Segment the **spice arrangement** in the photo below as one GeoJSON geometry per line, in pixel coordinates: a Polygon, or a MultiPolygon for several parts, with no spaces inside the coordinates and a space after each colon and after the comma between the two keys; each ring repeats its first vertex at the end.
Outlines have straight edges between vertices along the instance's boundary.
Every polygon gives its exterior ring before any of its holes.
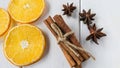
{"type": "Polygon", "coordinates": [[[97,29],[96,24],[93,24],[93,20],[95,20],[94,17],[96,14],[92,14],[91,11],[91,9],[87,10],[89,11],[87,13],[83,8],[83,13],[79,13],[80,17],[80,21],[84,21],[82,22],[87,25],[89,32],[90,30],[90,35],[85,39],[87,40],[91,40],[97,44],[99,44],[97,40],[97,39],[101,39],[99,38],[106,36],[106,34],[100,31],[104,30],[102,29],[104,28],[97,29]]]}
{"type": "MultiPolygon", "coordinates": [[[[21,68],[22,68],[25,66],[31,65],[41,59],[44,53],[47,42],[45,39],[45,36],[41,29],[38,28],[38,27],[31,24],[29,23],[33,23],[42,15],[45,8],[45,1],[43,0],[11,0],[8,6],[8,13],[7,11],[0,8],[0,20],[3,22],[0,22],[0,28],[1,26],[0,32],[0,36],[5,35],[5,38],[3,47],[3,51],[6,58],[13,64],[21,68]],[[11,28],[12,25],[14,20],[17,25],[11,28]],[[20,24],[18,26],[18,23],[22,23],[20,24]],[[18,9],[19,7],[19,11],[18,9]]],[[[82,62],[83,62],[89,59],[90,57],[94,59],[95,61],[95,57],[90,54],[86,49],[85,50],[79,41],[78,41],[74,33],[67,24],[68,23],[64,21],[66,20],[59,14],[57,14],[53,17],[49,16],[48,18],[44,19],[44,23],[51,32],[55,37],[59,46],[64,54],[65,57],[70,65],[71,68],[82,68],[82,62]]],[[[106,34],[102,32],[103,28],[99,28],[99,30],[93,22],[96,19],[94,18],[96,14],[90,12],[92,11],[90,9],[87,13],[84,9],[83,12],[84,13],[79,13],[80,19],[81,22],[82,20],[84,24],[86,24],[90,33],[90,35],[85,39],[87,40],[91,40],[97,44],[99,44],[98,41],[99,38],[106,36],[106,34]]],[[[73,3],[62,4],[63,8],[62,10],[63,12],[63,17],[64,15],[68,16],[72,16],[73,12],[78,8],[73,3]]]]}

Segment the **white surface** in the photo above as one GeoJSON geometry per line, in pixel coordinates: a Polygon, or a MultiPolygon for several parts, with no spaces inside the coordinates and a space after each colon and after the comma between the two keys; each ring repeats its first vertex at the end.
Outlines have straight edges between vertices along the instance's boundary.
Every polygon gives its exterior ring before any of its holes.
{"type": "Polygon", "coordinates": [[[120,41],[119,37],[120,33],[120,7],[119,9],[120,4],[120,0],[82,0],[81,4],[82,9],[87,9],[85,10],[92,9],[93,14],[94,12],[98,15],[95,16],[95,19],[94,24],[95,22],[98,28],[104,27],[103,32],[105,32],[107,35],[107,37],[102,38],[99,40],[99,44],[101,45],[97,45],[89,41],[87,43],[85,40],[86,37],[89,33],[86,27],[86,25],[82,24],[82,29],[81,34],[82,32],[81,36],[82,35],[81,37],[82,43],[86,49],[90,52],[96,57],[96,61],[94,61],[90,60],[83,63],[83,68],[120,68],[120,41]]]}
{"type": "MultiPolygon", "coordinates": [[[[46,35],[47,45],[46,51],[44,57],[38,62],[29,66],[24,67],[27,68],[69,68],[69,64],[68,63],[63,55],[63,54],[57,43],[55,38],[49,30],[45,25],[43,22],[43,20],[49,16],[49,15],[54,16],[56,14],[61,14],[64,13],[60,10],[62,9],[62,4],[66,4],[67,2],[72,3],[73,1],[73,0],[58,0],[60,1],[56,0],[46,0],[46,9],[44,13],[39,20],[35,23],[33,24],[35,25],[42,29],[45,35],[46,35]]],[[[79,4],[79,0],[74,0],[74,4],[75,5],[77,6],[77,10],[76,8],[74,15],[73,13],[73,17],[71,17],[63,16],[65,20],[67,23],[75,33],[77,36],[78,39],[79,37],[79,27],[78,23],[79,24],[78,20],[79,4]]],[[[0,68],[18,68],[18,67],[10,63],[5,57],[3,53],[3,48],[2,50],[4,40],[2,38],[0,41],[0,68]]],[[[0,0],[0,7],[6,9],[7,9],[8,5],[8,4],[10,0],[0,0]]],[[[19,8],[18,9],[19,11],[19,8]]]]}

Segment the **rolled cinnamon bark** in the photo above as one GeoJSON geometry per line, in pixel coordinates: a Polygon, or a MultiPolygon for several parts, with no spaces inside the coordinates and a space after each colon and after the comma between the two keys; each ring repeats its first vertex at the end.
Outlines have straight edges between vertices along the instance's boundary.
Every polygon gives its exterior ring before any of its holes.
{"type": "Polygon", "coordinates": [[[64,45],[63,46],[69,54],[70,54],[77,64],[77,65],[81,65],[82,60],[81,62],[78,56],[77,58],[76,54],[75,56],[74,53],[69,50],[69,48],[68,48],[62,43],[60,43],[60,45],[64,45]]]}
{"type": "MultiPolygon", "coordinates": [[[[75,62],[65,49],[62,47],[62,45],[60,45],[60,47],[62,50],[66,58],[71,66],[71,67],[75,67],[76,65],[76,63],[75,62]]],[[[63,45],[63,46],[64,46],[65,45],[63,45]]]]}
{"type": "MultiPolygon", "coordinates": [[[[67,25],[63,19],[60,15],[56,15],[53,17],[55,21],[58,21],[56,23],[60,28],[63,32],[64,33],[70,32],[71,30],[67,25]]],[[[69,38],[70,41],[74,44],[78,46],[82,47],[78,41],[74,34],[72,34],[69,38]]],[[[79,51],[84,60],[84,61],[90,58],[90,56],[86,53],[82,51],[79,51]]],[[[81,59],[82,61],[82,58],[81,59]]]]}
{"type": "MultiPolygon", "coordinates": [[[[61,44],[60,47],[62,50],[64,54],[70,65],[72,67],[76,66],[76,63],[70,55],[62,46],[61,44]]],[[[51,28],[50,24],[54,23],[54,22],[50,16],[49,16],[44,22],[49,29],[56,38],[57,38],[57,36],[53,29],[51,28]]]]}
{"type": "MultiPolygon", "coordinates": [[[[79,52],[80,56],[79,57],[74,54],[69,48],[67,48],[63,42],[60,42],[59,44],[61,49],[62,49],[63,52],[66,58],[71,66],[72,67],[81,68],[81,62],[88,59],[90,56],[86,53],[82,51],[76,51],[79,52]]],[[[56,38],[57,40],[58,38],[58,37],[55,31],[51,28],[51,24],[55,23],[59,28],[60,28],[63,33],[64,34],[65,34],[71,31],[71,30],[64,21],[62,17],[59,15],[55,15],[54,18],[54,20],[49,16],[44,22],[49,29],[56,38]],[[55,19],[55,22],[54,21],[55,19]]],[[[71,43],[76,45],[77,46],[82,47],[76,38],[74,34],[72,34],[72,36],[71,34],[67,40],[69,40],[71,43]]]]}

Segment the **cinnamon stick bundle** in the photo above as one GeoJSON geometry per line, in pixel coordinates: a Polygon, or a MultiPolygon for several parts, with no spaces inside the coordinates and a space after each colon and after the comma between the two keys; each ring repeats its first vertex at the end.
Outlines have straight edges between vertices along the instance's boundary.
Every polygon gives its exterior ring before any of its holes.
{"type": "MultiPolygon", "coordinates": [[[[77,50],[73,48],[76,53],[79,53],[79,57],[75,55],[73,51],[69,48],[66,46],[64,42],[59,42],[60,47],[63,52],[71,67],[80,68],[81,68],[81,62],[82,62],[90,58],[90,57],[87,53],[83,51],[77,50]]],[[[62,32],[64,34],[65,34],[71,31],[71,30],[67,25],[63,19],[60,15],[55,15],[53,18],[53,20],[50,16],[46,19],[45,20],[44,22],[49,29],[56,38],[58,41],[59,37],[55,31],[51,26],[51,24],[53,24],[57,25],[62,32]]],[[[67,40],[71,43],[78,47],[81,47],[82,49],[82,47],[78,41],[74,34],[71,34],[68,38],[67,36],[67,40]]]]}

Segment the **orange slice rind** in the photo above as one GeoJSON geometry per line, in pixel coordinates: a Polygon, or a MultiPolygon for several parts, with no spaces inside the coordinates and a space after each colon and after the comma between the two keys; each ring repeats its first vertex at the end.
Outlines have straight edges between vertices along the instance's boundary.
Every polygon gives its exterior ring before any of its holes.
{"type": "Polygon", "coordinates": [[[10,25],[10,18],[8,13],[6,12],[8,11],[3,10],[5,9],[0,8],[0,36],[1,36],[5,35],[3,34],[6,33],[10,25]]]}
{"type": "Polygon", "coordinates": [[[11,28],[13,28],[16,24],[12,18],[10,18],[10,24],[8,30],[4,33],[3,38],[5,38],[11,28]]]}
{"type": "Polygon", "coordinates": [[[5,39],[4,46],[3,45],[4,53],[7,59],[15,65],[20,66],[24,66],[29,65],[39,60],[42,56],[44,52],[45,48],[45,42],[46,44],[44,36],[41,30],[38,28],[32,25],[26,24],[22,25],[20,25],[12,28],[8,33],[5,39]]]}
{"type": "Polygon", "coordinates": [[[45,7],[45,3],[44,0],[11,0],[11,1],[8,7],[8,11],[13,19],[16,21],[20,22],[21,23],[30,23],[38,19],[42,14],[45,7]]]}

